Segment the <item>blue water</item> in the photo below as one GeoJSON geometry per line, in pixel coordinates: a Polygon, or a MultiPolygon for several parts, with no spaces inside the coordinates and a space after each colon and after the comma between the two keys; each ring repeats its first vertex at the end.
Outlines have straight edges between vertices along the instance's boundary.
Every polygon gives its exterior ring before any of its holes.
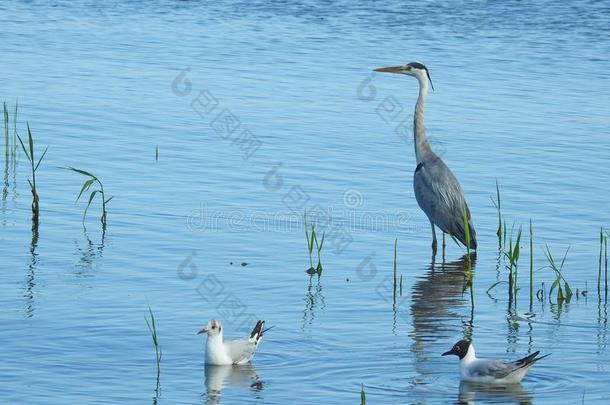
{"type": "Polygon", "coordinates": [[[0,402],[35,404],[96,403],[268,403],[358,403],[362,384],[370,404],[478,402],[482,403],[604,403],[609,400],[607,302],[597,291],[599,228],[609,228],[610,79],[608,2],[387,2],[356,5],[351,2],[178,2],[8,1],[0,4],[0,95],[11,111],[18,100],[18,133],[24,136],[29,122],[38,154],[50,146],[37,174],[41,209],[38,235],[32,232],[27,160],[18,152],[15,170],[5,164],[2,141],[2,200],[0,208],[0,402]],[[449,240],[445,254],[431,260],[429,223],[414,200],[411,182],[415,165],[410,125],[418,84],[411,78],[371,73],[373,68],[404,63],[417,59],[427,64],[436,90],[428,98],[426,124],[431,143],[461,181],[473,213],[479,245],[474,268],[474,310],[468,292],[462,293],[466,253],[449,240]],[[457,360],[439,356],[464,335],[472,338],[481,356],[515,358],[535,350],[554,354],[535,366],[519,386],[498,390],[458,385],[457,360]],[[245,335],[259,317],[276,328],[269,331],[250,369],[205,370],[202,337],[195,334],[210,317],[223,320],[228,337],[245,335]],[[486,292],[495,281],[507,279],[506,264],[498,250],[497,213],[491,201],[497,178],[501,188],[503,214],[509,229],[524,226],[516,306],[509,310],[506,283],[486,292]],[[535,291],[555,280],[544,254],[546,243],[558,261],[570,246],[563,272],[573,288],[589,292],[559,306],[554,298],[529,303],[529,238],[526,231],[531,218],[534,229],[535,291]],[[74,202],[84,178],[61,167],[85,168],[100,178],[109,197],[107,232],[101,234],[99,201],[90,206],[85,232],[80,220],[87,201],[74,202]],[[301,217],[306,209],[326,233],[322,277],[306,275],[309,262],[301,217]],[[163,355],[158,391],[154,349],[145,321],[149,305],[154,312],[163,355]],[[392,299],[393,242],[398,238],[397,271],[403,278],[403,293],[392,299]]]}

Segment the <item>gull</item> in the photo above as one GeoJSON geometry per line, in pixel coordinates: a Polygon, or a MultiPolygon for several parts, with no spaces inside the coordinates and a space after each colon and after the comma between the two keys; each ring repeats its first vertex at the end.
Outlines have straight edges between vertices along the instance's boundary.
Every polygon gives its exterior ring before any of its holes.
{"type": "Polygon", "coordinates": [[[205,363],[211,365],[229,365],[233,364],[240,365],[250,362],[263,335],[270,328],[264,329],[264,321],[258,320],[249,337],[237,339],[227,340],[223,340],[223,327],[219,320],[209,320],[205,328],[201,329],[197,334],[208,334],[207,341],[205,359],[205,363]]]}
{"type": "Polygon", "coordinates": [[[516,384],[521,381],[529,369],[534,363],[543,358],[548,356],[549,354],[543,356],[537,357],[540,352],[537,351],[521,359],[514,361],[480,359],[476,358],[474,346],[468,340],[460,340],[448,351],[442,354],[443,356],[448,355],[457,355],[460,359],[460,377],[462,381],[477,383],[494,384],[516,384]]]}

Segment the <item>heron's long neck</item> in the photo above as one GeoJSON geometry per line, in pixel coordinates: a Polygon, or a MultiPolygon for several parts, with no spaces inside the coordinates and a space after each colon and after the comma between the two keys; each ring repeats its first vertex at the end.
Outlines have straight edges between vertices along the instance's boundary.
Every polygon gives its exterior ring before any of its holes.
{"type": "Polygon", "coordinates": [[[419,96],[415,107],[414,120],[414,145],[417,164],[421,163],[425,154],[431,151],[429,144],[428,144],[425,132],[424,119],[425,100],[428,93],[428,82],[424,80],[419,80],[420,87],[419,90],[419,96]]]}

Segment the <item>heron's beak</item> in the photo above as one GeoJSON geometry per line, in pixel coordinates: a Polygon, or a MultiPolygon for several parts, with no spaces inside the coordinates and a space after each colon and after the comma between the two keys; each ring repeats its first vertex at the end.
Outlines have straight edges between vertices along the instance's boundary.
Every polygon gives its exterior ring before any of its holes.
{"type": "Polygon", "coordinates": [[[454,355],[456,354],[453,350],[453,349],[449,351],[443,353],[442,356],[450,355],[454,355]]]}
{"type": "Polygon", "coordinates": [[[403,66],[395,66],[391,67],[386,67],[378,68],[374,69],[375,72],[392,73],[396,73],[401,74],[399,73],[404,73],[404,69],[403,66]]]}
{"type": "Polygon", "coordinates": [[[204,328],[202,329],[198,332],[196,333],[199,334],[205,334],[209,331],[208,330],[204,328]]]}

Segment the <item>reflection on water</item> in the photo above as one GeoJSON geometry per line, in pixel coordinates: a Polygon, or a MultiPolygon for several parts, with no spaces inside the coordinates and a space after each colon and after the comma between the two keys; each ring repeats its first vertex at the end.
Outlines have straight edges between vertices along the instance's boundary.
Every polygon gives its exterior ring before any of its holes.
{"type": "Polygon", "coordinates": [[[599,297],[598,302],[597,330],[597,346],[598,354],[602,352],[606,349],[607,345],[608,315],[607,294],[602,302],[601,296],[599,297]]]}
{"type": "MultiPolygon", "coordinates": [[[[536,403],[581,402],[569,383],[582,381],[597,399],[610,392],[603,378],[610,362],[604,289],[597,309],[593,290],[588,303],[573,301],[569,307],[551,307],[547,300],[533,303],[531,323],[507,313],[506,283],[491,292],[496,301],[486,298],[486,288],[507,276],[497,236],[498,215],[488,197],[495,195],[495,179],[501,181],[504,221],[519,227],[529,217],[537,227],[535,269],[545,266],[544,242],[555,245],[568,241],[575,246],[567,267],[570,284],[593,287],[597,273],[597,231],[607,224],[608,181],[609,117],[605,106],[610,93],[608,46],[606,2],[464,2],[417,2],[405,8],[403,2],[242,2],[110,1],[93,8],[90,0],[67,2],[12,2],[0,12],[2,30],[3,98],[24,100],[23,117],[38,129],[39,143],[51,147],[40,172],[41,209],[40,238],[29,230],[31,198],[25,154],[19,149],[17,170],[0,161],[0,289],[2,361],[0,403],[24,403],[59,396],[56,402],[131,402],[151,397],[149,338],[142,317],[147,302],[156,303],[162,323],[167,370],[179,369],[193,346],[177,343],[183,327],[206,312],[243,313],[234,303],[286,327],[273,333],[281,344],[269,349],[282,364],[264,370],[266,404],[286,404],[294,398],[312,398],[311,402],[354,403],[361,383],[371,387],[371,403],[412,403],[411,393],[429,404],[455,402],[457,395],[456,362],[439,357],[457,337],[474,335],[482,353],[525,352],[528,338],[532,349],[562,354],[548,359],[523,385],[536,394],[536,403]],[[403,78],[363,81],[381,63],[402,63],[416,59],[426,62],[439,91],[430,95],[430,135],[465,188],[481,238],[475,281],[475,318],[472,324],[469,290],[463,292],[465,261],[449,238],[445,253],[430,261],[428,224],[409,190],[413,157],[410,130],[417,85],[403,78]],[[331,260],[344,264],[318,278],[302,279],[301,228],[267,226],[266,220],[305,211],[337,213],[353,243],[338,254],[328,233],[331,260]],[[80,210],[72,205],[80,185],[60,167],[73,164],[101,175],[114,191],[112,226],[105,242],[95,228],[82,238],[80,210]],[[402,235],[410,241],[403,251],[404,295],[378,295],[370,281],[344,284],[365,252],[389,252],[388,242],[402,235]],[[175,270],[194,247],[202,251],[198,273],[186,281],[175,270]],[[172,79],[188,67],[188,96],[172,92],[172,79]],[[251,134],[262,144],[250,160],[243,157],[251,134]],[[252,266],[227,267],[233,257],[248,259],[252,266]],[[347,204],[350,188],[362,194],[355,207],[347,204]],[[424,383],[407,388],[406,376],[423,376],[424,383]],[[567,61],[578,59],[578,75],[564,68],[567,61]],[[293,345],[302,342],[311,346],[295,353],[293,345]],[[360,230],[367,217],[378,225],[360,230]],[[568,328],[574,319],[590,328],[568,328]],[[157,144],[165,159],[153,161],[157,144]]],[[[160,403],[206,402],[201,373],[164,373],[160,403]]],[[[252,403],[250,388],[225,390],[224,403],[252,403]]],[[[522,315],[528,306],[527,277],[520,277],[517,310],[522,315]]],[[[551,271],[535,272],[535,286],[551,285],[551,271]]],[[[391,266],[382,268],[380,258],[378,277],[391,276],[391,266]]],[[[0,139],[0,160],[6,155],[0,139]]]]}
{"type": "Polygon", "coordinates": [[[505,386],[493,386],[481,384],[477,384],[462,382],[459,387],[459,392],[456,404],[463,405],[481,403],[496,403],[507,404],[511,403],[527,405],[533,403],[531,393],[524,389],[521,384],[516,384],[505,386]]]}
{"type": "MultiPolygon", "coordinates": [[[[464,292],[465,272],[470,265],[474,272],[476,257],[472,254],[469,262],[467,254],[455,261],[436,264],[434,254],[424,276],[413,285],[411,311],[414,329],[411,334],[413,338],[413,346],[412,350],[415,354],[418,366],[425,362],[425,355],[424,350],[428,341],[443,337],[447,337],[451,335],[448,330],[447,325],[451,320],[464,318],[459,309],[467,303],[468,299],[464,292]]],[[[466,338],[471,335],[472,319],[465,319],[463,323],[463,334],[466,338]]]]}
{"type": "Polygon", "coordinates": [[[315,317],[315,309],[318,307],[323,310],[326,306],[321,284],[320,275],[317,275],[315,286],[313,280],[314,275],[310,275],[309,278],[305,300],[305,308],[303,312],[303,316],[302,331],[307,327],[305,326],[311,325],[315,317]]]}
{"type": "Polygon", "coordinates": [[[83,234],[86,240],[86,246],[82,248],[79,246],[76,247],[80,257],[78,262],[75,266],[77,276],[86,276],[86,271],[92,268],[96,260],[102,258],[105,240],[105,232],[102,231],[100,243],[94,243],[87,233],[86,228],[83,228],[83,234]]]}
{"type": "Polygon", "coordinates": [[[221,396],[223,389],[227,387],[234,388],[239,388],[248,387],[255,391],[261,391],[263,388],[263,383],[260,379],[253,365],[249,363],[244,365],[206,365],[205,368],[206,403],[212,404],[216,404],[220,403],[221,396]]]}
{"type": "Polygon", "coordinates": [[[38,244],[39,234],[38,227],[33,225],[32,228],[32,235],[29,248],[30,256],[30,261],[28,264],[26,272],[24,296],[26,300],[25,309],[25,313],[28,318],[33,316],[35,307],[34,302],[34,288],[36,284],[35,279],[36,266],[38,261],[38,254],[35,252],[38,244]]]}

